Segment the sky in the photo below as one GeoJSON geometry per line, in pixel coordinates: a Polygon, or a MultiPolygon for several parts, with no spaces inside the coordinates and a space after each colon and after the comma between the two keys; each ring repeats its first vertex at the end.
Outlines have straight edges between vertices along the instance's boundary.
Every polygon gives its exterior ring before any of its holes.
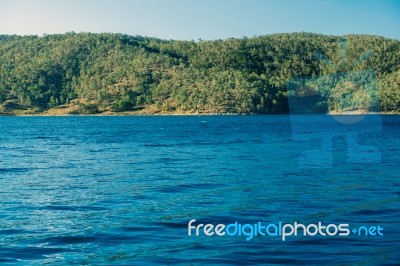
{"type": "Polygon", "coordinates": [[[156,37],[164,39],[189,40],[200,40],[223,39],[231,37],[249,37],[276,33],[299,32],[310,32],[331,35],[360,34],[368,34],[384,36],[389,38],[400,39],[400,0],[262,0],[0,0],[0,34],[37,35],[71,32],[107,32],[156,37]]]}

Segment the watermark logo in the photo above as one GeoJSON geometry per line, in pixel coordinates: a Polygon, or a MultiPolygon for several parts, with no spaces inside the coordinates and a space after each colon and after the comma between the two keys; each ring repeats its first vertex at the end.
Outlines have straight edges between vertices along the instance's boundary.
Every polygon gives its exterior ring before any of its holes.
{"type": "Polygon", "coordinates": [[[216,225],[209,223],[205,224],[196,222],[195,218],[188,222],[188,236],[198,236],[202,235],[207,236],[216,236],[220,237],[235,236],[241,236],[245,237],[246,241],[250,241],[255,237],[279,237],[282,241],[286,241],[288,238],[300,236],[313,236],[332,237],[336,236],[343,237],[347,237],[351,235],[360,236],[383,236],[383,229],[380,225],[374,226],[366,226],[352,227],[347,223],[335,224],[333,223],[325,225],[321,222],[314,224],[304,224],[296,222],[292,223],[284,223],[280,222],[276,223],[266,223],[260,222],[249,224],[248,223],[244,224],[236,222],[228,224],[221,223],[216,225]]]}
{"type": "Polygon", "coordinates": [[[345,63],[347,44],[346,40],[342,40],[339,44],[341,61],[335,64],[323,55],[317,55],[326,68],[327,75],[296,78],[287,82],[287,89],[293,140],[299,141],[311,141],[318,140],[322,142],[318,149],[306,150],[299,156],[299,168],[327,168],[333,166],[333,138],[345,136],[347,140],[347,163],[381,163],[381,153],[377,147],[358,144],[358,136],[361,134],[377,132],[382,129],[382,120],[379,114],[380,108],[376,76],[375,72],[369,69],[357,70],[347,70],[351,69],[357,69],[359,65],[372,55],[371,51],[363,54],[351,65],[345,63]],[[310,118],[310,121],[305,121],[303,114],[324,114],[328,112],[332,115],[318,121],[314,118],[310,118]]]}

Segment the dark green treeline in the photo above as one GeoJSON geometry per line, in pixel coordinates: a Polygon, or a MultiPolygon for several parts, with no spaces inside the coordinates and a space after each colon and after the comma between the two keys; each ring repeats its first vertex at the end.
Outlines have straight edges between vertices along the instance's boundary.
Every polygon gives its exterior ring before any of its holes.
{"type": "MultiPolygon", "coordinates": [[[[0,104],[10,106],[29,108],[36,108],[41,111],[58,106],[69,104],[75,99],[85,99],[91,102],[94,112],[109,110],[119,112],[152,107],[155,111],[215,113],[284,113],[288,111],[287,84],[290,80],[303,77],[313,78],[338,73],[366,70],[373,71],[376,76],[381,111],[400,111],[400,41],[367,35],[351,35],[343,37],[328,36],[306,33],[279,34],[248,38],[207,41],[177,41],[118,34],[100,34],[84,33],[76,34],[72,32],[67,34],[38,36],[0,36],[0,104]]],[[[321,94],[320,101],[322,105],[332,102],[341,103],[333,97],[342,97],[345,90],[357,90],[356,85],[347,83],[338,88],[332,88],[336,93],[321,94]]],[[[351,101],[361,101],[356,94],[351,101]]]]}

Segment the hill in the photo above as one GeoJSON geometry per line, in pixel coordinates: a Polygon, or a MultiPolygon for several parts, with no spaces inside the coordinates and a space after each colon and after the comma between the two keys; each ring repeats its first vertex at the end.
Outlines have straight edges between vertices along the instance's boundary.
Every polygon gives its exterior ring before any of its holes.
{"type": "MultiPolygon", "coordinates": [[[[353,73],[367,70],[374,74],[379,95],[378,109],[387,112],[400,112],[400,41],[367,35],[329,36],[307,33],[278,34],[247,38],[209,41],[177,41],[119,34],[72,33],[40,36],[18,36],[0,35],[0,113],[8,115],[17,114],[85,114],[125,112],[138,113],[268,113],[288,113],[288,82],[301,78],[334,77],[335,73],[353,73]]],[[[319,95],[313,108],[320,108],[321,112],[346,110],[349,104],[355,109],[365,109],[365,97],[362,93],[363,86],[353,80],[327,85],[306,85],[319,95]],[[354,92],[350,97],[347,92],[354,92]]]]}

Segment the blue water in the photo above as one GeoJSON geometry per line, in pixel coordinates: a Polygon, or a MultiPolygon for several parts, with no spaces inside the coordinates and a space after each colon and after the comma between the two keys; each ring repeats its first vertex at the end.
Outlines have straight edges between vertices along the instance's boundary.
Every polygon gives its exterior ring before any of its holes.
{"type": "Polygon", "coordinates": [[[274,264],[353,264],[394,265],[400,263],[400,116],[378,116],[367,123],[358,123],[359,127],[343,128],[343,123],[328,116],[165,116],[159,117],[0,117],[0,263],[41,264],[114,264],[118,265],[177,264],[187,265],[274,264]],[[347,237],[293,236],[284,241],[279,237],[255,237],[247,242],[244,236],[188,236],[187,225],[191,219],[197,219],[196,223],[294,223],[350,223],[351,227],[380,225],[384,231],[382,236],[360,236],[351,234],[347,237]],[[357,143],[350,139],[350,134],[357,138],[357,143]],[[370,145],[365,150],[356,145],[370,145]]]}

